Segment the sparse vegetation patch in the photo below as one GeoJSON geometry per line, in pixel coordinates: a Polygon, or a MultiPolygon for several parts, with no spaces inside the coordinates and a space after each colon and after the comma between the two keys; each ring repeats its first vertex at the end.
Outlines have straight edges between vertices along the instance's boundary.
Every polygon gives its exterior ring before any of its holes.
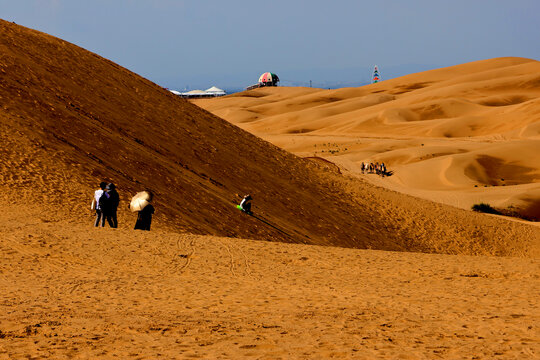
{"type": "Polygon", "coordinates": [[[501,213],[490,205],[485,203],[481,203],[479,204],[475,204],[472,206],[472,210],[478,212],[488,213],[493,214],[501,214],[501,213]]]}

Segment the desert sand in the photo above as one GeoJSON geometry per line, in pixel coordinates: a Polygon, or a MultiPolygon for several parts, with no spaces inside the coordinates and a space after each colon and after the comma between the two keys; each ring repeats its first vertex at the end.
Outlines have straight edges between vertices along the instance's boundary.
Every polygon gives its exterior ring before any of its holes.
{"type": "Polygon", "coordinates": [[[497,207],[513,209],[538,220],[540,216],[540,83],[540,62],[522,58],[497,58],[414,74],[362,87],[331,90],[304,88],[263,88],[214,99],[193,100],[196,104],[269,141],[302,157],[319,156],[337,164],[344,170],[360,175],[360,162],[383,162],[394,172],[394,176],[381,181],[373,176],[362,176],[367,180],[397,191],[467,209],[476,203],[485,202],[497,207]]]}
{"type": "MultiPolygon", "coordinates": [[[[531,359],[540,356],[540,316],[538,298],[540,291],[540,260],[477,256],[460,256],[350,249],[204,236],[161,231],[137,232],[127,229],[92,229],[87,225],[67,221],[51,222],[44,213],[35,212],[27,206],[2,203],[10,212],[0,212],[0,225],[4,231],[0,243],[2,257],[0,307],[0,359],[55,358],[93,359],[97,358],[172,359],[179,358],[228,359],[250,358],[269,359],[385,358],[400,359],[466,358],[487,359],[531,359]]],[[[134,222],[133,216],[119,220],[134,222]]]]}
{"type": "MultiPolygon", "coordinates": [[[[306,159],[277,147],[184,100],[108,60],[62,40],[0,20],[0,225],[0,359],[84,358],[225,358],[309,359],[324,358],[533,358],[539,356],[540,229],[526,222],[472,212],[372,185],[372,180],[322,159],[306,159]],[[115,182],[121,197],[118,229],[94,228],[90,201],[99,181],[115,182]],[[136,215],[126,208],[132,195],[146,189],[154,191],[156,212],[150,232],[133,231],[136,215]],[[246,193],[253,194],[255,218],[238,211],[235,206],[246,193]]],[[[290,89],[291,94],[319,90],[290,89]]],[[[306,146],[306,139],[298,138],[300,146],[306,146]]]]}

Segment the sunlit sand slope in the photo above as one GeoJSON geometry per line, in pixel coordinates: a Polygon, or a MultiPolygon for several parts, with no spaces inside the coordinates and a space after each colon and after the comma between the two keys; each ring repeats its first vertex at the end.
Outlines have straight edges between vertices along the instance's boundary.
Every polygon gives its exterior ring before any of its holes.
{"type": "Polygon", "coordinates": [[[540,214],[540,82],[540,62],[522,58],[495,58],[406,76],[362,87],[331,90],[304,88],[263,88],[216,99],[193,101],[198,105],[290,151],[303,156],[322,156],[358,174],[361,161],[384,162],[395,172],[394,176],[378,184],[418,196],[466,208],[477,202],[485,201],[500,207],[514,207],[526,215],[538,218],[540,214]]]}
{"type": "Polygon", "coordinates": [[[0,273],[0,359],[55,358],[107,359],[111,358],[132,359],[180,358],[227,359],[253,358],[286,359],[352,358],[449,359],[532,359],[540,355],[539,301],[540,283],[540,262],[536,259],[458,256],[364,250],[277,243],[184,234],[163,231],[137,232],[126,229],[94,229],[67,221],[50,222],[46,215],[26,206],[11,206],[9,211],[0,211],[0,255],[2,262],[0,273]]]}

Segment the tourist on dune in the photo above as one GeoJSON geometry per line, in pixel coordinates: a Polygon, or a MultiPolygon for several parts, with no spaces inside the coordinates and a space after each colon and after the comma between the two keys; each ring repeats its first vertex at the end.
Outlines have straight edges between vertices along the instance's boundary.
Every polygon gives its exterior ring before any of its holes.
{"type": "Polygon", "coordinates": [[[153,199],[153,194],[150,190],[137,193],[132,199],[128,207],[131,211],[138,212],[137,220],[134,229],[144,230],[149,231],[151,226],[152,216],[154,214],[155,210],[151,202],[153,199]]]}
{"type": "Polygon", "coordinates": [[[240,208],[245,212],[248,214],[252,214],[251,209],[251,202],[252,198],[249,194],[245,196],[244,197],[240,204],[240,208]]]}
{"type": "Polygon", "coordinates": [[[102,228],[104,226],[105,218],[101,209],[100,204],[100,199],[103,194],[107,184],[106,182],[101,182],[100,185],[100,189],[96,190],[94,194],[94,197],[91,204],[91,210],[95,210],[96,216],[94,226],[97,227],[101,225],[102,228]]]}
{"type": "Polygon", "coordinates": [[[100,199],[99,204],[102,211],[103,215],[107,221],[111,228],[118,228],[117,215],[117,210],[119,203],[119,195],[114,184],[110,182],[106,187],[106,189],[100,199]]]}

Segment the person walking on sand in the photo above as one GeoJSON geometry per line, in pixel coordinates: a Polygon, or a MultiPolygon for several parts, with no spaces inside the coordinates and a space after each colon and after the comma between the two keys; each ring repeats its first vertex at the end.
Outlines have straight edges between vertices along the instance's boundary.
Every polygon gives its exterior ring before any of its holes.
{"type": "Polygon", "coordinates": [[[106,190],[103,194],[100,199],[100,206],[103,212],[104,216],[111,228],[118,228],[117,214],[117,210],[119,203],[119,195],[114,184],[110,183],[106,186],[106,190]]]}
{"type": "Polygon", "coordinates": [[[251,209],[251,202],[252,198],[249,194],[245,196],[244,197],[239,206],[240,206],[241,210],[247,213],[248,214],[252,214],[251,209]]]}
{"type": "Polygon", "coordinates": [[[131,203],[127,206],[133,211],[137,211],[138,215],[134,230],[144,230],[149,231],[151,226],[152,219],[155,209],[151,203],[153,199],[153,193],[150,191],[145,191],[135,195],[132,199],[131,203]]]}
{"type": "Polygon", "coordinates": [[[107,184],[108,183],[102,182],[100,184],[100,189],[99,189],[95,191],[91,206],[91,210],[95,210],[96,216],[96,218],[94,224],[95,227],[104,226],[105,218],[103,214],[102,210],[100,206],[100,199],[103,194],[107,184]]]}

